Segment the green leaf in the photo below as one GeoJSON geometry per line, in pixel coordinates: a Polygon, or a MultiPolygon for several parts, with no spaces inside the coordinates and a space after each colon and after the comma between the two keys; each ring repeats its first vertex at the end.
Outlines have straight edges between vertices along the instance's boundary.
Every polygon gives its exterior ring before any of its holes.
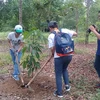
{"type": "Polygon", "coordinates": [[[27,63],[25,61],[22,63],[23,65],[24,70],[27,66],[26,65],[27,63]]]}

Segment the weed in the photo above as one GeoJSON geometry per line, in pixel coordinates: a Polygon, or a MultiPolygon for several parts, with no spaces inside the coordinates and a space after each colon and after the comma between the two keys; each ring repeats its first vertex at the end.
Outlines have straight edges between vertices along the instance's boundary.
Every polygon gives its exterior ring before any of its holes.
{"type": "Polygon", "coordinates": [[[91,100],[100,100],[100,89],[97,89],[97,93],[93,95],[92,94],[91,100]]]}
{"type": "Polygon", "coordinates": [[[7,53],[2,52],[1,54],[0,52],[0,67],[6,65],[10,64],[11,60],[11,58],[9,54],[7,53]]]}

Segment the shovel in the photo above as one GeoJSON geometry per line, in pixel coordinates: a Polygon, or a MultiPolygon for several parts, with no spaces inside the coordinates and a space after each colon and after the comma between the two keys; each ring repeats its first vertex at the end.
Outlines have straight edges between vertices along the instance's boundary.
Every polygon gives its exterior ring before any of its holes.
{"type": "Polygon", "coordinates": [[[47,59],[47,60],[41,68],[32,78],[28,83],[21,86],[23,88],[28,88],[29,86],[34,80],[38,75],[44,68],[49,61],[50,61],[53,56],[51,55],[49,59],[47,59]]]}
{"type": "Polygon", "coordinates": [[[24,81],[21,73],[20,65],[18,59],[18,54],[15,54],[16,58],[16,62],[18,65],[19,70],[20,74],[19,74],[22,84],[23,85],[24,85],[24,81]]]}

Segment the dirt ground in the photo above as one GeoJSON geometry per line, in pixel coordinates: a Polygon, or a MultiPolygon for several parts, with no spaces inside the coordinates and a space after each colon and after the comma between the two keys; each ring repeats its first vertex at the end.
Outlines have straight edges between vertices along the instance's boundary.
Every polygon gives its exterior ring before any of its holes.
{"type": "MultiPolygon", "coordinates": [[[[69,66],[68,68],[70,81],[71,86],[71,90],[70,92],[66,92],[63,90],[64,95],[63,99],[60,99],[54,96],[53,95],[54,90],[56,89],[55,82],[54,67],[53,63],[53,59],[49,62],[41,72],[35,79],[30,86],[32,88],[24,88],[24,89],[20,87],[21,83],[19,82],[15,82],[11,76],[11,72],[13,67],[12,68],[12,64],[8,65],[9,66],[4,66],[0,67],[0,70],[4,70],[5,68],[8,70],[7,73],[3,74],[0,74],[0,100],[92,100],[90,99],[90,95],[92,95],[96,91],[93,87],[98,81],[98,77],[95,71],[93,66],[94,58],[95,54],[96,44],[87,44],[89,45],[81,44],[77,44],[76,43],[75,48],[77,48],[77,49],[74,56],[73,57],[72,61],[69,66]]],[[[25,83],[27,83],[32,77],[28,77],[26,72],[23,75],[25,83]]],[[[46,57],[45,59],[41,61],[41,66],[44,64],[47,59],[46,57]]],[[[0,51],[1,52],[6,52],[7,50],[6,48],[5,50],[1,48],[0,51]]],[[[33,73],[33,77],[34,76],[35,73],[33,73]]],[[[64,89],[64,86],[63,87],[64,89]]]]}

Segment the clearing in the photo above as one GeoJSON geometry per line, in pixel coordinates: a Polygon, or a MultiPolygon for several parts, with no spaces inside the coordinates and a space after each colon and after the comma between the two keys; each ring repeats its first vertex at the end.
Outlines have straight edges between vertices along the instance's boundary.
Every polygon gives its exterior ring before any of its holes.
{"type": "MultiPolygon", "coordinates": [[[[93,88],[98,81],[98,77],[93,66],[95,54],[96,46],[95,42],[87,45],[80,43],[81,44],[77,43],[79,44],[75,44],[75,49],[76,47],[75,54],[73,57],[73,59],[68,68],[71,87],[71,91],[68,93],[64,93],[64,95],[63,99],[60,99],[60,100],[91,100],[96,92],[96,89],[93,88]]],[[[59,100],[59,99],[59,98],[53,96],[53,93],[55,89],[55,78],[53,64],[53,58],[45,67],[41,72],[35,79],[31,85],[32,90],[30,90],[26,88],[24,89],[19,86],[11,77],[12,68],[12,63],[6,66],[1,66],[0,69],[0,100],[59,100]]],[[[9,54],[9,51],[6,42],[1,42],[0,40],[0,53],[4,52],[9,54]]],[[[28,74],[24,74],[24,79],[26,83],[30,80],[31,76],[29,79],[27,75],[28,74]]],[[[47,58],[45,58],[45,59],[41,61],[41,66],[44,64],[47,58]]],[[[34,76],[34,73],[33,74],[34,76]]]]}

